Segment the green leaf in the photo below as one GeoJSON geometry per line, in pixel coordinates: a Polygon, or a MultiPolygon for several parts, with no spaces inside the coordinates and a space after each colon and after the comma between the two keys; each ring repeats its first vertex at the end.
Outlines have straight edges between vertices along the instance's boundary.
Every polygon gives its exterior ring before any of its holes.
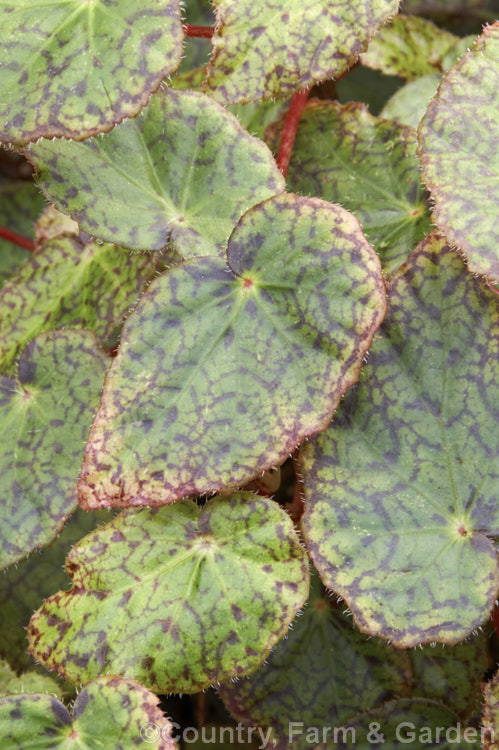
{"type": "Polygon", "coordinates": [[[486,28],[471,51],[462,57],[442,81],[437,96],[432,102],[419,128],[420,154],[423,170],[423,178],[432,194],[435,220],[450,242],[462,249],[467,256],[469,266],[472,271],[499,279],[499,230],[497,220],[499,204],[499,153],[497,146],[499,135],[499,22],[486,28]]]}
{"type": "Polygon", "coordinates": [[[478,708],[481,684],[490,665],[490,658],[488,650],[489,634],[481,633],[468,641],[456,645],[451,648],[441,645],[426,646],[422,648],[409,650],[408,654],[412,665],[413,677],[413,695],[433,699],[444,703],[465,719],[478,708]]]}
{"type": "Polygon", "coordinates": [[[474,727],[467,727],[451,709],[435,701],[420,699],[402,699],[389,701],[385,706],[360,715],[347,723],[349,732],[344,735],[340,732],[337,739],[320,746],[320,750],[351,750],[355,748],[362,750],[400,750],[407,747],[413,750],[425,750],[438,747],[439,750],[480,750],[479,731],[474,727]],[[343,737],[351,741],[346,743],[342,741],[343,737]]]}
{"type": "Polygon", "coordinates": [[[387,101],[380,114],[383,118],[395,120],[400,123],[414,128],[418,127],[419,123],[426,112],[432,98],[434,97],[442,78],[441,73],[435,73],[422,76],[406,84],[395,92],[391,98],[387,101]]]}
{"type": "Polygon", "coordinates": [[[66,567],[73,580],[73,590],[52,595],[32,618],[28,633],[31,652],[40,663],[61,673],[72,682],[87,681],[106,671],[136,678],[158,692],[197,692],[215,682],[254,671],[286,632],[297,611],[307,599],[309,585],[308,562],[289,517],[275,502],[243,492],[211,500],[201,509],[189,499],[158,510],[128,510],[81,541],[68,555],[66,567]]]}
{"type": "Polygon", "coordinates": [[[417,16],[398,15],[378,32],[361,58],[362,64],[380,70],[389,75],[398,75],[410,80],[436,72],[443,73],[447,68],[443,60],[458,58],[454,53],[454,48],[462,48],[462,39],[436,26],[430,21],[417,16]]]}
{"type": "Polygon", "coordinates": [[[499,518],[495,494],[498,471],[499,415],[499,363],[497,345],[499,330],[499,296],[483,282],[469,274],[462,259],[433,233],[416,250],[389,287],[389,313],[372,347],[368,364],[362,371],[359,386],[347,399],[328,431],[303,449],[302,458],[307,502],[303,527],[310,553],[324,583],[346,599],[361,630],[389,639],[402,648],[430,641],[458,643],[489,617],[499,586],[497,552],[490,538],[499,535],[499,518]]]}
{"type": "Polygon", "coordinates": [[[144,254],[134,253],[115,245],[98,243],[76,235],[66,233],[49,240],[6,282],[0,292],[0,372],[10,370],[19,354],[33,337],[42,331],[64,327],[92,329],[102,345],[136,302],[139,295],[155,274],[156,258],[154,253],[144,254]]]}
{"type": "Polygon", "coordinates": [[[89,332],[68,330],[41,334],[28,345],[20,359],[18,380],[0,377],[0,417],[2,422],[0,461],[0,523],[2,530],[0,549],[0,569],[22,558],[29,552],[50,542],[57,534],[67,517],[77,506],[76,485],[84,446],[93,414],[97,406],[107,361],[96,348],[94,336],[89,332]]]}
{"type": "Polygon", "coordinates": [[[58,699],[62,698],[62,691],[58,682],[48,675],[41,674],[34,671],[26,672],[18,676],[11,668],[8,662],[0,659],[0,699],[6,695],[18,693],[49,693],[55,695],[58,699]]]}
{"type": "Polygon", "coordinates": [[[80,503],[86,508],[138,505],[159,506],[190,495],[241,486],[267,469],[280,464],[305,437],[325,428],[346,389],[357,380],[366,350],[385,313],[385,297],[378,259],[361,232],[357,220],[341,208],[318,200],[284,194],[265,201],[245,214],[233,232],[228,245],[227,262],[220,258],[198,258],[176,267],[153,282],[124,327],[120,349],[106,381],[102,402],[91,431],[80,483],[80,503]]]}
{"type": "Polygon", "coordinates": [[[375,32],[398,8],[400,0],[358,0],[353,4],[338,0],[309,0],[306,4],[299,0],[267,0],[258,4],[251,0],[214,0],[217,16],[217,24],[212,41],[214,50],[208,66],[206,89],[217,99],[226,104],[278,97],[286,97],[305,87],[328,78],[338,77],[350,68],[375,32]]]}
{"type": "MultiPolygon", "coordinates": [[[[34,239],[34,223],[45,206],[46,202],[44,198],[32,182],[23,180],[14,180],[0,177],[0,224],[12,231],[31,239],[34,239]]],[[[17,246],[7,240],[0,238],[0,288],[4,279],[8,278],[30,255],[28,250],[17,246]]]]}
{"type": "Polygon", "coordinates": [[[59,535],[49,546],[37,551],[21,562],[8,568],[0,577],[0,609],[2,613],[0,620],[0,656],[4,657],[18,672],[34,668],[33,660],[27,653],[26,629],[33,611],[41,606],[45,598],[57,590],[70,587],[71,581],[64,569],[65,558],[72,546],[86,534],[95,529],[99,522],[110,520],[113,516],[114,511],[104,511],[85,512],[79,508],[68,519],[59,535]]]}
{"type": "Polygon", "coordinates": [[[0,142],[24,144],[42,137],[63,136],[80,140],[110,129],[125,118],[137,115],[168,73],[175,71],[180,64],[183,34],[178,0],[150,0],[138,7],[135,1],[105,2],[98,0],[0,0],[0,116],[3,126],[0,132],[0,142]]]}
{"type": "MultiPolygon", "coordinates": [[[[293,624],[288,637],[280,642],[265,664],[248,679],[222,685],[218,692],[231,714],[246,726],[259,726],[272,729],[275,748],[288,748],[289,727],[295,722],[301,722],[306,726],[338,726],[360,711],[369,709],[393,697],[408,694],[410,682],[410,662],[405,652],[398,651],[376,639],[368,639],[352,626],[351,620],[341,613],[321,591],[314,576],[312,592],[306,608],[293,624]]],[[[297,737],[292,746],[297,750],[316,744],[307,742],[304,734],[297,737]]]]}
{"type": "Polygon", "coordinates": [[[146,746],[154,750],[175,750],[176,746],[171,738],[172,724],[163,715],[156,696],[135,681],[120,679],[114,676],[104,676],[90,683],[79,693],[74,703],[71,715],[63,704],[53,697],[43,694],[11,695],[0,701],[0,742],[3,750],[25,750],[35,747],[40,750],[72,750],[76,748],[80,750],[118,750],[146,746]]]}
{"type": "Polygon", "coordinates": [[[110,133],[81,143],[43,141],[29,147],[26,152],[39,172],[37,180],[44,193],[62,210],[77,220],[83,229],[109,242],[116,242],[135,249],[161,249],[170,242],[184,257],[214,255],[223,250],[233,227],[244,212],[260,201],[284,190],[284,181],[268,148],[245,131],[231,114],[202,94],[161,89],[138,118],[124,122],[110,133]]]}
{"type": "Polygon", "coordinates": [[[367,237],[379,254],[386,274],[395,271],[431,228],[419,175],[419,165],[415,148],[416,134],[411,129],[371,116],[363,104],[340,105],[332,102],[311,101],[305,109],[299,125],[288,174],[288,184],[291,189],[302,194],[318,196],[326,200],[339,203],[356,215],[367,237]]]}

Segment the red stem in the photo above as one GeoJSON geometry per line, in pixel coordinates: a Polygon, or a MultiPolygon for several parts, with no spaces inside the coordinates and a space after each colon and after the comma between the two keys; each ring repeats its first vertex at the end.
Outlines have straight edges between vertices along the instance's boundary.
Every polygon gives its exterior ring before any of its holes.
{"type": "Polygon", "coordinates": [[[277,164],[284,177],[286,177],[288,170],[292,151],[300,118],[308,98],[310,89],[306,88],[294,95],[291,102],[286,118],[281,138],[277,160],[277,164]]]}
{"type": "Polygon", "coordinates": [[[20,235],[0,225],[0,237],[1,237],[13,243],[30,251],[34,251],[35,247],[35,243],[30,239],[26,237],[20,235]]]}
{"type": "Polygon", "coordinates": [[[188,24],[184,24],[183,29],[186,36],[190,37],[211,38],[214,33],[214,28],[207,26],[197,26],[188,24]]]}

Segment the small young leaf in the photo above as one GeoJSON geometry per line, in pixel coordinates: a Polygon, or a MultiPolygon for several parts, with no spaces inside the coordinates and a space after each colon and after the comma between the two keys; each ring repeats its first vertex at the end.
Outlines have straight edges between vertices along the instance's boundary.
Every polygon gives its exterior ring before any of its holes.
{"type": "Polygon", "coordinates": [[[214,51],[207,69],[208,77],[206,87],[214,97],[225,104],[254,101],[262,98],[285,97],[315,82],[341,75],[355,62],[375,32],[398,8],[399,0],[358,0],[354,3],[346,3],[342,0],[309,0],[305,3],[300,0],[266,0],[257,4],[251,0],[214,0],[217,13],[217,24],[212,42],[214,51]]]}
{"type": "Polygon", "coordinates": [[[447,69],[444,61],[453,55],[454,48],[462,49],[462,39],[434,25],[431,21],[416,16],[398,15],[390,23],[381,28],[369,45],[368,51],[361,56],[362,64],[380,70],[389,75],[399,75],[409,80],[436,72],[442,73],[447,69]]]}
{"type": "Polygon", "coordinates": [[[466,255],[472,271],[499,279],[499,226],[497,220],[499,205],[499,151],[497,147],[499,136],[499,22],[486,28],[474,47],[447,74],[419,127],[420,155],[423,167],[423,178],[431,192],[435,204],[434,213],[436,222],[449,241],[462,249],[466,255]]]}
{"type": "Polygon", "coordinates": [[[63,136],[79,140],[110,129],[124,118],[136,116],[167,74],[176,70],[180,63],[183,36],[178,0],[149,0],[138,7],[135,0],[104,2],[97,0],[42,0],[2,0],[0,7],[0,97],[1,142],[24,144],[42,137],[63,136]]]}
{"type": "Polygon", "coordinates": [[[67,517],[77,506],[76,485],[84,446],[93,414],[97,406],[107,362],[106,357],[97,350],[94,336],[89,332],[68,330],[41,334],[28,345],[19,361],[19,377],[17,381],[4,377],[0,377],[0,415],[2,426],[0,438],[0,526],[2,533],[0,544],[0,569],[22,558],[35,548],[48,544],[57,534],[67,517]]]}
{"type": "MultiPolygon", "coordinates": [[[[277,750],[286,750],[289,746],[289,729],[293,722],[302,722],[306,726],[322,727],[339,725],[361,710],[367,710],[393,697],[409,694],[410,676],[410,663],[406,653],[399,651],[376,639],[368,639],[352,626],[352,622],[322,594],[314,575],[312,592],[306,608],[293,624],[287,638],[281,641],[266,662],[248,679],[222,685],[219,692],[230,713],[246,726],[260,726],[273,729],[273,743],[269,745],[277,750]]],[[[295,739],[292,746],[297,750],[311,747],[304,734],[295,739]]]]}
{"type": "Polygon", "coordinates": [[[401,647],[434,641],[455,644],[467,636],[489,616],[499,587],[498,555],[490,538],[499,535],[499,514],[495,495],[498,470],[499,406],[499,295],[469,273],[460,257],[434,234],[418,247],[389,287],[389,312],[372,348],[368,365],[363,369],[359,386],[349,396],[327,432],[303,448],[302,457],[307,504],[302,528],[312,557],[324,583],[346,599],[361,630],[389,639],[401,647]]]}
{"type": "Polygon", "coordinates": [[[127,511],[83,539],[68,555],[66,567],[73,580],[73,590],[52,595],[33,616],[28,632],[31,652],[40,663],[61,673],[72,682],[87,681],[106,671],[135,678],[159,692],[197,692],[216,682],[253,672],[287,631],[290,623],[307,598],[309,586],[308,561],[288,515],[270,500],[242,492],[210,500],[201,510],[191,501],[182,501],[156,511],[148,509],[127,511]]]}
{"type": "Polygon", "coordinates": [[[4,285],[0,292],[0,371],[7,372],[30,340],[41,331],[65,327],[93,329],[101,345],[105,343],[115,327],[120,323],[156,272],[156,254],[133,253],[119,246],[86,241],[73,234],[63,234],[45,242],[4,285]]]}
{"type": "Polygon", "coordinates": [[[214,255],[223,250],[233,227],[243,213],[257,203],[284,190],[284,181],[268,148],[260,141],[250,136],[230,113],[207,97],[198,93],[162,89],[151,100],[147,108],[135,119],[124,122],[110,133],[80,143],[42,141],[29,147],[25,152],[39,171],[37,181],[44,193],[62,210],[77,220],[83,229],[102,239],[136,249],[157,250],[171,243],[184,257],[214,255]]]}
{"type": "Polygon", "coordinates": [[[77,748],[81,750],[125,750],[145,746],[154,750],[175,750],[176,746],[171,737],[172,725],[158,706],[158,698],[136,681],[120,679],[114,676],[105,676],[90,682],[77,696],[70,714],[64,705],[55,698],[41,693],[9,696],[0,701],[0,744],[3,750],[26,750],[30,748],[45,750],[77,748]]]}
{"type": "Polygon", "coordinates": [[[86,508],[139,505],[157,506],[194,494],[241,486],[267,469],[280,464],[305,437],[325,428],[346,389],[357,380],[364,356],[385,313],[385,297],[379,262],[363,235],[356,219],[344,210],[323,201],[285,194],[261,203],[244,215],[228,241],[228,264],[220,258],[200,258],[183,263],[154,281],[125,325],[119,350],[106,382],[101,405],[91,431],[80,482],[80,503],[86,508]]]}
{"type": "Polygon", "coordinates": [[[419,174],[419,165],[416,153],[416,133],[410,129],[372,116],[364,105],[355,103],[342,106],[336,103],[312,101],[305,108],[300,123],[288,173],[288,184],[293,191],[308,195],[315,195],[332,202],[338,202],[357,216],[367,237],[379,254],[385,271],[389,273],[395,271],[429,230],[430,224],[419,174]]]}

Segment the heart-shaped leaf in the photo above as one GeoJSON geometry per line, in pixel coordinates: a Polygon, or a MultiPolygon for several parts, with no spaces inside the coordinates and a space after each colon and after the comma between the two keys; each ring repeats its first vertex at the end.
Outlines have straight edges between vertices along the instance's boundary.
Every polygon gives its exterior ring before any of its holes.
{"type": "Polygon", "coordinates": [[[2,0],[0,7],[0,87],[2,94],[0,101],[0,141],[24,144],[42,137],[63,136],[80,140],[94,134],[109,130],[124,118],[137,115],[165,75],[176,70],[180,62],[183,36],[178,0],[146,0],[138,7],[135,1],[65,0],[2,0]]]}
{"type": "Polygon", "coordinates": [[[412,129],[372,116],[364,105],[356,103],[341,105],[331,102],[311,101],[305,109],[299,125],[288,174],[288,183],[291,189],[302,194],[318,196],[326,200],[339,203],[357,216],[367,237],[379,254],[385,271],[390,273],[396,270],[431,227],[419,174],[419,164],[416,154],[416,134],[412,129]]]}
{"type": "Polygon", "coordinates": [[[0,525],[2,533],[0,544],[0,569],[22,558],[33,549],[47,544],[57,535],[68,515],[73,512],[77,504],[76,485],[84,447],[93,414],[97,406],[107,362],[106,357],[98,351],[93,333],[68,330],[41,334],[28,345],[20,359],[18,380],[0,377],[0,413],[2,428],[0,439],[0,525]]]}
{"type": "Polygon", "coordinates": [[[200,510],[195,503],[186,500],[158,510],[126,511],[82,540],[69,553],[66,566],[73,580],[73,590],[52,595],[32,618],[28,632],[31,652],[40,663],[61,673],[72,682],[89,680],[106,671],[136,678],[158,692],[197,692],[213,683],[253,672],[287,631],[290,623],[307,598],[309,587],[308,561],[288,515],[273,501],[246,493],[235,493],[229,497],[212,499],[200,510]]]}
{"type": "Polygon", "coordinates": [[[298,90],[315,82],[341,75],[355,62],[377,29],[398,9],[399,0],[358,0],[354,3],[346,3],[342,0],[309,0],[305,3],[300,0],[266,0],[256,3],[251,0],[214,0],[217,16],[217,23],[212,41],[214,49],[207,71],[208,77],[206,87],[214,97],[225,104],[252,101],[264,98],[289,96],[298,90]]]}
{"type": "Polygon", "coordinates": [[[214,255],[223,250],[233,227],[243,213],[257,203],[284,190],[284,181],[268,148],[262,142],[248,134],[233,116],[209,98],[199,93],[162,89],[154,96],[146,109],[135,119],[126,121],[110,133],[81,143],[40,141],[25,151],[39,171],[37,181],[44,193],[62,210],[77,220],[83,229],[102,239],[136,249],[161,249],[170,242],[184,257],[214,255]]]}
{"type": "Polygon", "coordinates": [[[22,350],[33,337],[44,330],[66,327],[92,329],[102,345],[135,303],[146,285],[155,275],[157,254],[145,254],[133,253],[119,246],[88,241],[75,234],[62,234],[46,242],[4,285],[0,291],[0,371],[8,372],[22,350]]]}
{"type": "Polygon", "coordinates": [[[80,483],[80,501],[84,508],[138,505],[158,506],[189,495],[241,486],[265,470],[279,464],[307,436],[325,428],[346,389],[357,380],[365,353],[385,313],[385,297],[378,259],[364,237],[354,216],[326,202],[286,194],[267,200],[244,215],[228,243],[228,264],[220,258],[200,258],[181,264],[153,282],[124,327],[120,349],[107,378],[101,404],[91,431],[80,483]]]}
{"type": "Polygon", "coordinates": [[[111,676],[104,676],[90,683],[78,694],[70,714],[66,707],[55,698],[45,694],[34,694],[12,695],[0,700],[0,743],[3,750],[26,750],[30,748],[45,750],[78,748],[78,750],[128,750],[146,745],[153,750],[175,750],[177,746],[171,738],[172,725],[158,706],[158,698],[134,680],[126,680],[111,676]]]}
{"type": "Polygon", "coordinates": [[[432,194],[435,220],[450,242],[460,247],[467,255],[470,270],[499,279],[499,226],[497,220],[499,205],[499,152],[497,145],[499,138],[499,22],[486,28],[474,47],[447,74],[419,127],[420,151],[424,179],[432,194]]]}
{"type": "Polygon", "coordinates": [[[368,365],[363,370],[358,388],[345,399],[344,406],[326,433],[303,449],[302,458],[307,501],[303,529],[312,557],[324,583],[346,599],[360,628],[404,647],[431,641],[458,643],[489,616],[499,587],[498,555],[490,538],[499,535],[499,512],[496,499],[499,434],[499,361],[498,356],[499,295],[468,272],[461,258],[434,234],[415,251],[389,288],[389,312],[372,348],[368,365]]]}
{"type": "MultiPolygon", "coordinates": [[[[376,639],[368,639],[352,627],[351,619],[342,614],[321,591],[314,575],[312,591],[307,607],[296,620],[287,638],[281,641],[269,658],[250,678],[222,685],[219,692],[230,713],[246,726],[259,726],[272,729],[272,746],[276,750],[288,750],[290,727],[315,727],[338,726],[360,710],[367,710],[396,696],[408,695],[411,674],[408,656],[376,639]]],[[[298,733],[291,746],[297,750],[311,747],[318,743],[307,742],[306,733],[298,733]]]]}
{"type": "Polygon", "coordinates": [[[399,75],[409,80],[436,72],[443,73],[447,68],[447,62],[450,58],[454,61],[465,52],[473,37],[464,40],[438,27],[429,20],[416,16],[398,15],[390,23],[381,28],[369,45],[367,52],[362,55],[361,60],[363,65],[382,70],[386,75],[399,75]]]}

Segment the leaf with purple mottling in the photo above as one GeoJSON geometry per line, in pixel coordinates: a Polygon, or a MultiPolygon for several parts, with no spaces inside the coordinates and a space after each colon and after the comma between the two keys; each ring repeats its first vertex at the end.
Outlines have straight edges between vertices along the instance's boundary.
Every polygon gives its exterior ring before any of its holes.
{"type": "Polygon", "coordinates": [[[65,233],[48,240],[29,257],[24,264],[0,289],[0,371],[7,372],[11,370],[20,353],[33,337],[46,330],[64,328],[85,328],[93,331],[101,345],[105,344],[115,327],[120,324],[147,285],[156,274],[156,253],[135,253],[116,245],[98,243],[74,234],[65,233]]]}
{"type": "Polygon", "coordinates": [[[113,676],[105,676],[90,682],[79,693],[70,711],[55,697],[43,693],[10,695],[0,700],[0,743],[3,750],[25,750],[35,747],[39,750],[68,750],[76,748],[84,750],[130,750],[146,746],[154,750],[176,750],[177,746],[171,738],[172,725],[158,706],[159,700],[155,695],[134,680],[126,680],[113,676]]]}
{"type": "Polygon", "coordinates": [[[84,230],[99,238],[135,249],[158,250],[170,243],[184,257],[216,255],[223,251],[230,233],[242,214],[257,203],[284,190],[284,180],[268,148],[259,140],[249,135],[232,115],[210,98],[199,93],[162,88],[137,118],[124,122],[109,133],[80,143],[42,141],[27,148],[26,153],[38,171],[37,182],[45,194],[64,212],[76,219],[84,230]]]}
{"type": "Polygon", "coordinates": [[[251,0],[214,0],[217,16],[217,23],[212,41],[213,51],[207,70],[206,90],[224,104],[239,103],[274,97],[287,97],[299,90],[316,82],[339,76],[348,70],[365,49],[369,40],[380,26],[398,10],[399,0],[358,0],[354,3],[335,0],[266,0],[256,3],[251,0]]]}
{"type": "Polygon", "coordinates": [[[242,492],[210,500],[202,509],[188,499],[157,510],[129,510],[84,538],[70,552],[65,565],[73,580],[73,589],[50,596],[32,618],[28,631],[31,652],[42,665],[56,670],[72,683],[86,681],[107,672],[136,678],[158,692],[197,692],[211,684],[253,672],[282,637],[309,594],[308,560],[288,515],[271,500],[242,492]]]}
{"type": "Polygon", "coordinates": [[[499,22],[486,28],[470,52],[466,53],[444,78],[419,127],[420,156],[423,169],[423,178],[431,193],[434,204],[434,221],[449,240],[465,253],[471,270],[499,280],[499,225],[497,219],[499,208],[499,67],[499,22]]]}
{"type": "Polygon", "coordinates": [[[499,565],[493,539],[499,535],[499,516],[496,495],[499,472],[499,295],[468,271],[461,257],[434,233],[417,248],[389,285],[389,312],[374,342],[358,386],[348,395],[327,432],[304,447],[301,455],[307,501],[302,528],[313,560],[324,583],[345,598],[360,629],[404,647],[436,641],[454,645],[488,619],[499,589],[499,565]]]}
{"type": "Polygon", "coordinates": [[[67,330],[40,334],[30,343],[20,358],[17,379],[0,377],[0,415],[2,428],[0,436],[0,569],[20,560],[36,548],[46,545],[56,537],[66,519],[77,507],[76,487],[85,442],[102,387],[107,359],[98,349],[93,334],[86,331],[67,330]]]}
{"type": "MultiPolygon", "coordinates": [[[[287,638],[280,642],[265,664],[247,679],[222,685],[218,691],[231,715],[247,727],[260,726],[272,730],[272,746],[276,750],[288,750],[290,726],[301,722],[305,727],[339,726],[357,712],[381,705],[389,699],[409,694],[411,675],[409,656],[376,639],[368,639],[352,627],[352,623],[321,589],[318,577],[313,576],[311,594],[307,606],[294,623],[287,638]]],[[[293,740],[292,747],[296,750],[313,746],[304,733],[293,740]]]]}
{"type": "Polygon", "coordinates": [[[266,470],[283,462],[301,440],[327,426],[343,393],[357,378],[366,351],[385,313],[385,295],[379,262],[352,215],[337,206],[318,200],[286,194],[267,200],[245,214],[229,239],[226,261],[221,258],[198,258],[181,264],[153,282],[124,327],[120,349],[107,378],[100,407],[91,430],[80,482],[80,502],[84,508],[139,505],[159,506],[190,495],[241,486],[266,470]]]}
{"type": "Polygon", "coordinates": [[[125,118],[136,116],[147,103],[152,92],[158,88],[165,75],[176,70],[180,63],[183,37],[178,0],[145,0],[138,5],[135,0],[35,0],[0,0],[0,119],[2,123],[0,141],[24,145],[41,137],[62,136],[79,140],[108,130],[125,118]]]}

